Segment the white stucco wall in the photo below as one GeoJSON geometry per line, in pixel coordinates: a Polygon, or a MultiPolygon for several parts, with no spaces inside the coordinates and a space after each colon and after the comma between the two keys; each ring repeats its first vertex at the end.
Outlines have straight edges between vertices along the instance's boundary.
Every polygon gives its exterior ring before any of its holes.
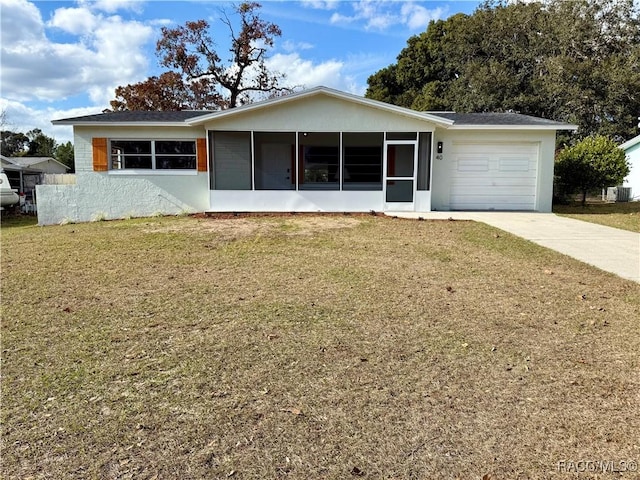
{"type": "Polygon", "coordinates": [[[38,222],[42,225],[57,224],[63,222],[82,222],[107,219],[150,216],[158,214],[175,214],[201,212],[207,210],[209,205],[208,175],[204,173],[178,176],[161,176],[147,175],[143,176],[111,175],[104,173],[85,172],[77,174],[75,185],[37,185],[36,192],[38,203],[38,222]]]}
{"type": "Polygon", "coordinates": [[[211,211],[227,212],[232,211],[277,212],[356,212],[383,211],[383,191],[304,191],[283,190],[277,191],[260,190],[252,191],[211,190],[211,211]]]}
{"type": "Polygon", "coordinates": [[[127,139],[154,140],[160,139],[169,140],[193,140],[206,137],[206,133],[203,127],[146,127],[124,126],[116,127],[102,126],[100,127],[74,126],[74,143],[75,165],[76,173],[93,171],[93,161],[92,138],[127,139]]]}
{"type": "Polygon", "coordinates": [[[536,201],[535,210],[541,212],[551,212],[552,206],[554,157],[555,153],[555,131],[545,131],[541,130],[533,131],[491,130],[474,131],[468,130],[447,130],[438,128],[434,135],[434,146],[439,142],[443,142],[443,152],[440,159],[436,158],[438,153],[434,153],[432,172],[431,206],[433,210],[450,210],[450,196],[452,151],[454,142],[476,143],[515,143],[522,142],[539,144],[536,201]]]}
{"type": "Polygon", "coordinates": [[[434,130],[434,125],[430,122],[382,110],[368,106],[339,100],[338,98],[317,96],[279,105],[273,105],[268,108],[249,111],[219,118],[206,123],[205,128],[213,130],[235,130],[321,132],[375,132],[390,131],[394,132],[407,131],[421,131],[426,132],[434,130]]]}
{"type": "Polygon", "coordinates": [[[93,172],[92,137],[127,139],[193,139],[205,137],[205,131],[200,127],[195,128],[83,127],[74,127],[74,142],[76,177],[76,185],[38,185],[36,191],[38,206],[38,221],[42,226],[69,221],[76,222],[144,216],[207,211],[209,204],[209,181],[207,172],[185,171],[123,171],[93,172]]]}
{"type": "Polygon", "coordinates": [[[623,187],[631,187],[632,191],[631,193],[633,201],[640,201],[640,143],[638,143],[625,151],[630,164],[630,172],[623,182],[623,187]]]}

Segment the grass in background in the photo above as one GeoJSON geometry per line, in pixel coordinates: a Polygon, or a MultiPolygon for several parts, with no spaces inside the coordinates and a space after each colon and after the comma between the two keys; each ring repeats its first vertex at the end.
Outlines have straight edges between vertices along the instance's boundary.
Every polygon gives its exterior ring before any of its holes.
{"type": "Polygon", "coordinates": [[[553,210],[555,214],[568,217],[612,227],[640,233],[640,202],[623,202],[615,203],[591,202],[583,206],[578,202],[567,205],[554,205],[553,210]]]}
{"type": "Polygon", "coordinates": [[[565,478],[557,467],[559,461],[589,459],[636,460],[640,458],[638,400],[640,294],[636,285],[477,222],[409,221],[370,216],[300,216],[223,218],[156,218],[47,227],[28,225],[2,229],[2,478],[182,478],[479,478],[490,473],[496,478],[565,478]]]}

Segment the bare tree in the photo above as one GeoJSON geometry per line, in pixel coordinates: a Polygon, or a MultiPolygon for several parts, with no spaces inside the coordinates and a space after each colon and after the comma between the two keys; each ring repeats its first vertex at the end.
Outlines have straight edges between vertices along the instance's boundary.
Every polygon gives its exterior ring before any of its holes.
{"type": "Polygon", "coordinates": [[[226,62],[221,58],[209,33],[210,25],[204,20],[186,22],[184,26],[173,28],[162,27],[162,37],[157,43],[156,51],[161,57],[161,63],[166,67],[179,70],[188,82],[207,81],[220,90],[219,108],[232,108],[251,101],[251,93],[258,92],[270,94],[289,93],[291,88],[280,86],[280,81],[284,78],[284,74],[269,71],[265,63],[267,52],[273,46],[275,38],[281,36],[281,29],[276,25],[261,18],[258,13],[261,5],[255,2],[247,2],[235,7],[235,13],[239,16],[240,27],[238,32],[229,18],[224,12],[222,21],[228,28],[231,37],[230,56],[226,62]]]}

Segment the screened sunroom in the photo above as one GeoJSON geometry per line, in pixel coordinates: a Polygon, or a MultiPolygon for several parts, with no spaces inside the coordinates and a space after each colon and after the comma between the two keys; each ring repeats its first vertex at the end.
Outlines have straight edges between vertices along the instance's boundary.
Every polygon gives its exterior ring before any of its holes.
{"type": "Polygon", "coordinates": [[[430,173],[432,138],[431,132],[292,131],[288,132],[250,131],[208,131],[210,165],[211,211],[334,211],[413,210],[418,206],[425,208],[429,206],[430,173]]]}

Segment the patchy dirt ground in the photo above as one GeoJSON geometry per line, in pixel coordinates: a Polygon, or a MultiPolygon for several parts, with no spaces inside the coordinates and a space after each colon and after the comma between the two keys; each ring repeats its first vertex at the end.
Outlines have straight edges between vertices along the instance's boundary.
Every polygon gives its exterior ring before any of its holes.
{"type": "MultiPolygon", "coordinates": [[[[257,216],[241,215],[235,216],[226,214],[217,216],[213,215],[197,216],[196,221],[185,230],[192,233],[203,232],[212,233],[226,240],[244,238],[251,235],[275,234],[294,235],[312,235],[331,230],[354,227],[360,223],[362,216],[340,215],[315,215],[297,214],[267,215],[257,216]]],[[[181,230],[185,226],[173,225],[167,225],[162,222],[150,223],[144,230],[149,233],[175,233],[181,230]]]]}
{"type": "Polygon", "coordinates": [[[640,334],[640,294],[637,285],[481,224],[450,221],[411,221],[372,216],[298,216],[223,218],[159,218],[48,227],[2,224],[2,319],[2,479],[36,479],[367,478],[509,479],[638,478],[637,471],[577,471],[579,461],[599,462],[609,468],[640,460],[640,334]]]}

